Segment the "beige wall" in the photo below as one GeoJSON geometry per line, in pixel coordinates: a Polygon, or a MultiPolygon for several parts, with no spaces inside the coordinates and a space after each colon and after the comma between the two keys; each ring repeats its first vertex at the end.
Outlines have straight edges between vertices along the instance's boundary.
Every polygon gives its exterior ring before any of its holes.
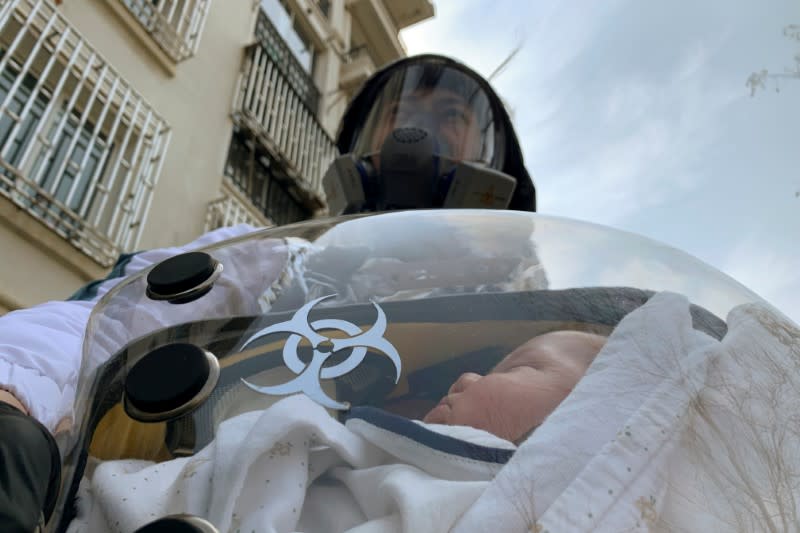
{"type": "Polygon", "coordinates": [[[47,300],[65,298],[88,281],[104,275],[103,269],[48,228],[4,197],[0,197],[0,270],[0,314],[18,308],[27,307],[47,300]]]}

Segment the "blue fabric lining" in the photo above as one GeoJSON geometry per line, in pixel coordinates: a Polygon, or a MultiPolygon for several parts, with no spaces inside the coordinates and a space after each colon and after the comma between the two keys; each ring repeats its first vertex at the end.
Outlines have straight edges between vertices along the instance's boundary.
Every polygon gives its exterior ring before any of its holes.
{"type": "Polygon", "coordinates": [[[125,276],[125,269],[135,255],[141,252],[135,252],[133,253],[121,254],[112,269],[106,277],[102,279],[91,281],[82,287],[67,299],[69,301],[87,301],[92,300],[97,296],[97,292],[101,284],[109,280],[120,278],[125,276]]]}
{"type": "Polygon", "coordinates": [[[506,464],[513,454],[514,450],[489,447],[473,444],[445,435],[433,431],[406,418],[372,407],[355,407],[350,412],[348,419],[360,419],[372,425],[411,439],[430,448],[449,454],[484,462],[500,464],[506,464]]]}

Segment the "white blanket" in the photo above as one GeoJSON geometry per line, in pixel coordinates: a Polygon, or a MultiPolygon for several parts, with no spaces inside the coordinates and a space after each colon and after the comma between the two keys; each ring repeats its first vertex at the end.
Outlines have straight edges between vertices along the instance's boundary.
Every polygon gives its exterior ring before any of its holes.
{"type": "Polygon", "coordinates": [[[70,531],[131,531],[159,516],[185,512],[208,518],[222,531],[288,532],[565,531],[783,531],[799,523],[797,513],[800,464],[800,332],[770,309],[756,305],[739,306],[728,317],[729,332],[721,343],[693,329],[685,298],[661,293],[622,321],[577,388],[520,448],[470,428],[427,427],[373,409],[357,410],[344,426],[303,396],[288,397],[264,412],[247,413],[222,424],[214,442],[194,457],[157,464],[120,460],[99,465],[81,490],[79,514],[70,531]]]}

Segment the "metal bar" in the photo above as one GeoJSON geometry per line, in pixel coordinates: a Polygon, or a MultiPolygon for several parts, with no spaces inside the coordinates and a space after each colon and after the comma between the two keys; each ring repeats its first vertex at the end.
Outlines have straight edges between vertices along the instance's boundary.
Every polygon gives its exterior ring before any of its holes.
{"type": "Polygon", "coordinates": [[[309,113],[309,120],[311,124],[310,131],[307,137],[307,142],[306,153],[307,151],[306,173],[309,177],[309,179],[313,179],[315,154],[314,149],[315,146],[314,141],[314,133],[319,127],[316,123],[313,114],[309,113]],[[316,126],[316,129],[313,127],[316,126]]]}
{"type": "Polygon", "coordinates": [[[290,162],[294,167],[296,147],[294,143],[294,139],[297,133],[297,123],[296,125],[297,107],[298,100],[294,95],[290,98],[287,122],[287,129],[285,141],[286,146],[285,155],[290,162]]]}
{"type": "MultiPolygon", "coordinates": [[[[258,74],[254,89],[251,111],[251,117],[258,127],[262,127],[261,119],[260,118],[266,106],[265,95],[265,89],[268,85],[268,69],[269,61],[265,60],[257,66],[258,70],[258,74]]],[[[267,57],[265,53],[263,57],[267,57]]]]}
{"type": "Polygon", "coordinates": [[[314,176],[320,175],[321,170],[321,166],[323,163],[322,159],[323,149],[323,145],[324,141],[322,132],[319,130],[317,130],[316,135],[314,152],[315,160],[315,169],[314,176]]]}
{"type": "MultiPolygon", "coordinates": [[[[26,60],[22,66],[14,81],[9,89],[7,98],[0,106],[0,116],[6,110],[8,101],[12,99],[19,87],[22,83],[28,71],[36,58],[40,49],[44,43],[44,39],[38,39],[35,43],[26,60]]],[[[48,21],[41,35],[46,35],[58,17],[51,17],[48,21]]],[[[5,65],[1,65],[3,61],[0,61],[0,73],[5,69],[5,65]]],[[[5,60],[9,59],[13,53],[7,52],[5,60]]],[[[20,35],[26,32],[20,31],[20,35]]],[[[32,105],[32,101],[28,103],[32,105]]]]}
{"type": "Polygon", "coordinates": [[[266,54],[263,54],[259,49],[258,60],[254,65],[255,75],[251,94],[251,98],[248,104],[248,113],[251,118],[255,120],[257,116],[257,110],[259,106],[260,89],[262,85],[265,74],[265,70],[263,66],[266,62],[266,54]]]}
{"type": "MultiPolygon", "coordinates": [[[[37,125],[32,138],[35,139],[41,139],[42,132],[47,121],[46,118],[49,117],[58,101],[64,86],[78,57],[83,48],[83,41],[81,38],[75,47],[53,91],[51,98],[42,114],[42,118],[37,125]]],[[[24,165],[34,145],[33,141],[26,146],[20,159],[20,166],[24,165]]]]}
{"type": "Polygon", "coordinates": [[[315,169],[314,163],[316,159],[315,146],[315,132],[319,130],[319,127],[316,123],[314,116],[309,113],[309,119],[312,125],[316,125],[316,129],[312,127],[312,133],[308,137],[308,144],[306,150],[307,150],[308,158],[306,165],[306,173],[309,180],[313,180],[315,169]]]}
{"type": "Polygon", "coordinates": [[[264,107],[260,121],[265,132],[268,131],[270,122],[273,116],[271,107],[277,87],[276,86],[276,79],[280,74],[278,69],[274,62],[270,61],[269,64],[268,77],[263,96],[264,100],[264,107]]]}
{"type": "Polygon", "coordinates": [[[237,77],[235,86],[233,103],[231,111],[234,115],[239,113],[243,107],[244,97],[244,93],[246,89],[245,82],[245,73],[248,69],[248,59],[246,55],[244,64],[237,77]]]}
{"type": "Polygon", "coordinates": [[[130,222],[121,226],[121,235],[118,241],[126,246],[132,228],[145,222],[136,218],[143,203],[148,196],[148,192],[152,192],[155,184],[150,178],[154,166],[154,162],[158,162],[160,148],[163,143],[163,137],[157,133],[153,133],[152,140],[144,142],[146,147],[143,151],[141,158],[141,163],[137,175],[132,182],[133,186],[132,200],[130,206],[130,222]]]}
{"type": "Polygon", "coordinates": [[[314,126],[310,119],[309,114],[305,108],[303,107],[301,116],[302,116],[301,134],[300,141],[300,147],[299,152],[300,156],[298,168],[300,175],[307,179],[309,178],[307,171],[308,171],[307,165],[309,156],[308,147],[309,130],[314,126]]]}
{"type": "Polygon", "coordinates": [[[300,161],[302,154],[300,150],[300,137],[302,134],[302,127],[301,127],[303,115],[303,103],[298,99],[296,99],[296,105],[294,115],[294,131],[291,143],[292,147],[292,160],[295,166],[295,170],[299,171],[300,165],[300,161]]]}
{"type": "MultiPolygon", "coordinates": [[[[101,158],[88,186],[87,191],[93,191],[98,184],[102,176],[106,161],[111,152],[116,133],[121,123],[125,108],[133,90],[128,86],[119,109],[119,111],[114,120],[111,130],[109,131],[107,149],[103,151],[101,158]]],[[[89,204],[92,198],[92,194],[87,194],[78,212],[81,217],[86,217],[88,213],[89,204]]],[[[109,98],[109,102],[113,102],[113,93],[109,98]]],[[[108,195],[108,190],[104,194],[108,195]]]]}
{"type": "Polygon", "coordinates": [[[291,102],[291,95],[294,91],[291,91],[288,83],[284,83],[283,87],[282,96],[280,102],[280,123],[279,140],[278,145],[282,153],[285,154],[288,152],[286,142],[288,127],[289,106],[291,102]]]}
{"type": "Polygon", "coordinates": [[[190,46],[190,50],[192,54],[196,53],[199,46],[201,36],[202,36],[208,16],[209,2],[205,0],[200,0],[198,12],[199,21],[196,28],[191,36],[192,38],[192,42],[190,46]]]}
{"type": "Polygon", "coordinates": [[[270,80],[270,88],[268,96],[267,110],[264,123],[266,132],[273,132],[277,118],[277,107],[275,104],[279,93],[280,85],[280,75],[279,68],[273,68],[270,80]]]}
{"type": "Polygon", "coordinates": [[[138,167],[137,163],[153,114],[152,110],[148,109],[145,123],[142,128],[132,156],[130,160],[130,168],[128,168],[120,190],[120,194],[119,198],[123,202],[119,209],[113,210],[112,219],[108,227],[108,234],[112,235],[112,242],[119,242],[119,233],[126,222],[125,218],[130,219],[129,214],[124,214],[119,226],[115,228],[116,223],[120,213],[126,211],[124,204],[128,199],[131,182],[134,178],[135,169],[138,167]]]}
{"type": "Polygon", "coordinates": [[[165,6],[169,5],[169,12],[166,16],[167,22],[172,23],[173,17],[179,0],[162,0],[160,7],[159,5],[159,10],[162,14],[165,10],[165,6]]]}
{"type": "Polygon", "coordinates": [[[307,153],[305,150],[305,142],[308,113],[304,105],[300,104],[299,111],[299,121],[300,125],[298,133],[297,141],[297,172],[305,179],[309,179],[304,175],[303,168],[304,162],[307,157],[307,153]]]}
{"type": "Polygon", "coordinates": [[[322,150],[324,141],[324,137],[321,131],[317,131],[315,142],[314,153],[315,168],[313,173],[309,176],[308,181],[314,188],[322,163],[322,150]]]}
{"type": "MultiPolygon", "coordinates": [[[[187,18],[186,14],[192,0],[185,0],[183,4],[180,15],[173,24],[173,17],[175,9],[174,7],[170,14],[170,21],[176,29],[176,33],[187,47],[188,49],[188,42],[184,33],[188,33],[189,24],[184,24],[184,22],[187,18]]],[[[173,0],[173,6],[178,5],[178,0],[173,0]]]]}
{"type": "Polygon", "coordinates": [[[262,129],[266,129],[265,117],[267,116],[267,107],[269,92],[271,87],[270,82],[271,75],[274,68],[272,61],[267,61],[262,85],[259,94],[259,106],[256,112],[256,116],[255,117],[262,129]]]}
{"type": "MultiPolygon", "coordinates": [[[[94,220],[94,225],[98,226],[106,204],[110,195],[114,188],[118,174],[120,165],[125,156],[132,133],[135,128],[142,102],[137,99],[134,109],[131,115],[129,127],[118,150],[118,154],[109,173],[110,178],[107,187],[109,194],[105,194],[102,199],[94,220]]],[[[124,120],[124,108],[119,111],[124,120]]],[[[107,234],[110,233],[111,224],[109,223],[107,234]]]]}
{"type": "MultiPolygon", "coordinates": [[[[66,106],[62,117],[55,131],[54,140],[46,147],[41,161],[47,161],[51,154],[54,146],[58,144],[63,137],[64,130],[72,109],[74,108],[82,88],[92,69],[96,54],[93,50],[86,65],[69,101],[66,106]]],[[[47,165],[43,164],[36,170],[36,175],[32,177],[32,182],[39,183],[43,172],[47,165]]],[[[53,185],[58,183],[60,172],[56,174],[53,185]]]]}
{"type": "MultiPolygon", "coordinates": [[[[87,148],[79,166],[79,174],[73,183],[65,203],[70,206],[73,195],[85,169],[86,164],[89,158],[92,154],[98,138],[103,129],[107,112],[113,104],[113,102],[119,82],[118,76],[114,81],[112,87],[106,96],[107,100],[93,130],[92,134],[87,144],[87,148]]],[[[107,138],[103,143],[101,152],[95,169],[91,176],[88,177],[85,190],[87,193],[83,199],[79,208],[76,210],[80,216],[84,216],[85,212],[92,197],[91,191],[97,186],[97,182],[101,176],[104,164],[113,146],[113,140],[116,129],[121,121],[118,114],[112,123],[112,128],[107,138]]],[[[129,89],[125,96],[123,103],[127,99],[130,89],[129,89]]]]}
{"type": "Polygon", "coordinates": [[[269,137],[277,142],[277,134],[280,126],[281,108],[281,94],[285,86],[282,77],[277,77],[269,105],[271,112],[270,126],[267,132],[269,137]]]}
{"type": "Polygon", "coordinates": [[[303,150],[305,140],[306,114],[306,110],[301,101],[297,111],[296,122],[297,125],[294,143],[295,149],[295,156],[294,160],[295,168],[299,177],[303,178],[302,165],[306,155],[303,150]]]}
{"type": "Polygon", "coordinates": [[[274,141],[280,151],[284,154],[285,150],[281,142],[286,123],[285,119],[287,108],[287,101],[285,97],[287,93],[287,84],[282,78],[280,81],[280,91],[277,97],[275,104],[277,116],[276,117],[276,123],[275,134],[270,136],[274,141]]]}
{"type": "MultiPolygon", "coordinates": [[[[4,71],[8,63],[14,55],[18,46],[28,32],[27,31],[28,27],[32,25],[32,21],[37,14],[40,6],[43,3],[37,3],[28,15],[13,41],[5,51],[5,55],[0,60],[0,72],[4,71]]],[[[0,107],[0,113],[1,115],[4,107],[0,107]]],[[[53,23],[55,17],[52,17],[50,23],[53,23]]]]}
{"type": "MultiPolygon", "coordinates": [[[[138,226],[135,238],[133,240],[129,245],[128,250],[138,245],[144,225],[144,223],[147,219],[154,195],[153,190],[155,186],[155,180],[151,190],[147,198],[144,209],[141,215],[141,219],[142,223],[138,226]]],[[[171,130],[167,130],[163,135],[159,131],[159,136],[165,136],[162,142],[162,147],[159,152],[159,159],[154,176],[156,179],[160,175],[163,168],[165,157],[171,138],[171,130]]]]}
{"type": "MultiPolygon", "coordinates": [[[[57,189],[56,184],[60,182],[67,165],[71,160],[72,154],[80,138],[80,135],[96,99],[97,95],[108,70],[108,65],[104,61],[102,70],[86,104],[84,109],[80,116],[78,124],[76,128],[75,134],[70,142],[63,161],[55,174],[53,192],[57,189]]],[[[70,190],[68,194],[72,194],[78,180],[77,175],[70,187],[70,190]]],[[[65,111],[65,116],[68,116],[74,105],[70,105],[65,111]]],[[[91,63],[87,66],[87,70],[94,67],[91,63]]],[[[73,95],[77,97],[79,90],[73,95]]],[[[78,173],[83,169],[79,168],[78,173]]]]}
{"type": "Polygon", "coordinates": [[[246,85],[246,90],[243,101],[242,110],[243,112],[248,113],[251,100],[254,89],[255,81],[257,75],[258,61],[261,52],[259,47],[256,47],[250,55],[250,66],[248,74],[248,79],[246,85]]]}
{"type": "Polygon", "coordinates": [[[13,4],[12,2],[4,1],[0,6],[0,27],[4,26],[5,23],[11,12],[13,4]]]}
{"type": "MultiPolygon", "coordinates": [[[[44,86],[44,82],[47,78],[53,66],[56,62],[57,52],[60,47],[69,34],[69,28],[67,28],[55,46],[56,52],[51,55],[47,62],[32,91],[22,109],[19,113],[20,117],[26,117],[36,101],[44,86]]],[[[8,155],[7,152],[14,141],[20,127],[22,126],[23,120],[19,120],[14,123],[8,135],[5,145],[0,146],[0,158],[7,159],[8,155]]],[[[18,75],[18,80],[22,80],[26,73],[21,71],[18,75]]],[[[24,159],[21,159],[17,166],[21,168],[24,163],[24,159]]],[[[9,91],[9,96],[13,96],[13,92],[9,91]]],[[[33,135],[32,139],[37,138],[33,135]]],[[[48,101],[48,108],[50,103],[48,101]]]]}
{"type": "MultiPolygon", "coordinates": [[[[73,181],[71,188],[64,203],[69,206],[75,193],[82,174],[87,163],[104,124],[107,113],[111,106],[112,99],[117,90],[119,83],[119,77],[115,77],[111,88],[108,92],[105,105],[103,107],[94,127],[88,143],[87,149],[79,165],[79,174],[73,181]]],[[[104,153],[109,150],[110,142],[110,137],[109,142],[105,142],[104,153]]],[[[86,191],[92,191],[88,182],[86,191]]]]}

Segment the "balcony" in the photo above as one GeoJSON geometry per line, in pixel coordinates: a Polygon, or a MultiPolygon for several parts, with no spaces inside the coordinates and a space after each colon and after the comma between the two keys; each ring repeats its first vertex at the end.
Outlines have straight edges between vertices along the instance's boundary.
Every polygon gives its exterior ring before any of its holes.
{"type": "Polygon", "coordinates": [[[398,30],[401,30],[407,27],[434,16],[434,7],[430,0],[385,0],[385,4],[398,30]]]}
{"type": "Polygon", "coordinates": [[[161,49],[176,63],[180,62],[193,56],[197,49],[208,12],[210,0],[108,0],[112,2],[119,2],[139,23],[161,49]]]}
{"type": "Polygon", "coordinates": [[[342,64],[340,72],[339,88],[349,95],[353,94],[374,72],[377,69],[365,46],[354,49],[346,55],[346,59],[342,64]]]}
{"type": "Polygon", "coordinates": [[[230,181],[224,180],[220,198],[211,202],[208,208],[205,227],[206,232],[222,227],[226,227],[244,223],[259,227],[268,227],[274,224],[269,219],[255,209],[249,200],[230,181]]]}
{"type": "Polygon", "coordinates": [[[358,41],[365,44],[372,52],[378,65],[383,65],[398,59],[406,55],[405,48],[398,35],[399,30],[383,0],[346,0],[346,6],[352,15],[353,23],[353,34],[359,36],[358,41]]]}
{"type": "Polygon", "coordinates": [[[314,214],[314,207],[309,208],[293,179],[287,175],[283,166],[274,159],[264,145],[256,141],[250,131],[234,128],[225,169],[226,187],[229,185],[238,191],[241,201],[246,202],[254,213],[258,213],[269,224],[283,225],[311,218],[314,214]]]}
{"type": "Polygon", "coordinates": [[[345,0],[345,4],[353,19],[353,33],[355,44],[366,44],[375,60],[377,65],[381,66],[406,56],[405,46],[398,34],[400,30],[418,22],[428,19],[434,15],[434,7],[429,0],[345,0]]]}
{"type": "Polygon", "coordinates": [[[137,245],[169,142],[169,127],[159,115],[70,24],[48,0],[10,0],[0,6],[0,195],[31,215],[104,267],[110,266],[120,253],[137,245]]]}
{"type": "Polygon", "coordinates": [[[259,40],[247,49],[235,96],[233,116],[235,124],[268,152],[271,167],[286,179],[285,185],[307,210],[312,212],[325,206],[321,182],[324,174],[336,154],[334,142],[317,121],[316,112],[319,94],[310,77],[303,71],[262,11],[259,17],[256,36],[259,40]]]}

